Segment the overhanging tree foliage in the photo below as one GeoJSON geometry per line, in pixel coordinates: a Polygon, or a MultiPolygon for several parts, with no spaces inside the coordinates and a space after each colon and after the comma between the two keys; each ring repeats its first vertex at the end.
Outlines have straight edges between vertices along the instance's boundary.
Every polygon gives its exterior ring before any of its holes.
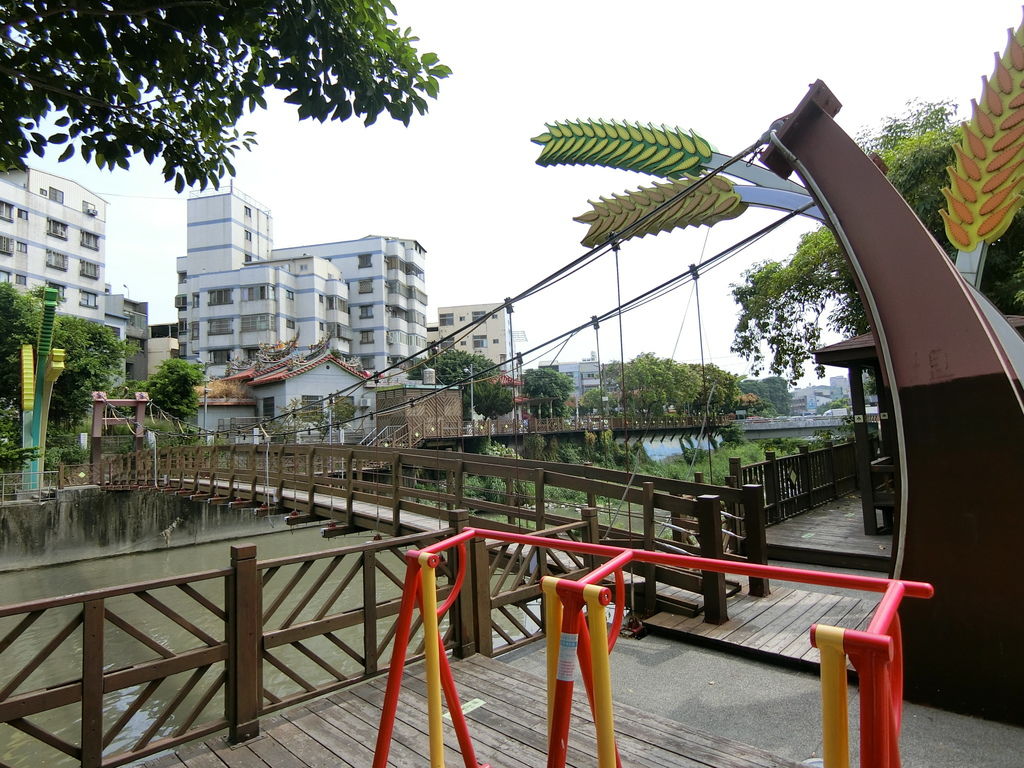
{"type": "Polygon", "coordinates": [[[514,406],[514,401],[512,393],[509,389],[491,381],[478,381],[474,387],[474,409],[477,414],[490,419],[497,418],[511,412],[514,406]]]}
{"type": "MultiPolygon", "coordinates": [[[[732,348],[751,362],[755,372],[767,367],[772,373],[796,382],[821,340],[821,324],[844,337],[867,331],[867,320],[843,253],[829,230],[822,228],[804,236],[789,261],[767,261],[745,272],[742,282],[733,286],[733,296],[741,308],[732,348]]],[[[949,103],[911,103],[904,115],[887,118],[877,132],[857,137],[865,151],[876,153],[887,167],[887,177],[950,256],[955,251],[947,241],[938,211],[946,204],[940,190],[950,182],[945,168],[953,163],[953,143],[958,142],[961,129],[955,123],[955,108],[949,103]]],[[[1022,257],[1024,250],[1024,216],[1019,212],[1009,230],[989,250],[981,289],[1004,313],[1019,311],[1024,305],[1022,257]]]]}
{"type": "Polygon", "coordinates": [[[565,415],[567,411],[566,402],[573,393],[574,387],[572,378],[568,375],[549,368],[540,368],[526,371],[523,376],[523,393],[528,398],[545,402],[531,403],[528,407],[531,414],[535,416],[547,416],[560,417],[565,415]]]}
{"type": "Polygon", "coordinates": [[[203,366],[180,358],[173,358],[164,361],[147,381],[144,386],[154,404],[170,415],[180,419],[187,419],[196,414],[198,409],[199,399],[196,387],[202,384],[204,377],[203,366]]]}
{"type": "Polygon", "coordinates": [[[249,0],[235,3],[228,0],[126,0],[86,3],[63,0],[0,1],[0,72],[6,85],[0,90],[0,167],[20,167],[31,152],[41,156],[48,145],[67,145],[59,159],[71,158],[77,145],[83,158],[102,167],[128,167],[129,158],[140,152],[150,164],[160,156],[165,178],[181,191],[186,184],[204,187],[235,171],[230,161],[239,148],[249,148],[255,140],[251,131],[241,134],[233,127],[243,115],[265,105],[264,93],[268,88],[284,91],[302,119],[345,120],[355,115],[371,125],[383,111],[407,124],[414,112],[423,113],[450,70],[432,53],[418,54],[411,31],[397,27],[394,6],[387,0],[249,0]]]}

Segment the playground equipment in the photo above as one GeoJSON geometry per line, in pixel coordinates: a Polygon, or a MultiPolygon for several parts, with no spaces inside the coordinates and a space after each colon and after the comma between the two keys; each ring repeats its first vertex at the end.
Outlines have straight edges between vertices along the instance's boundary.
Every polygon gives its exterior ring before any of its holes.
{"type": "Polygon", "coordinates": [[[934,590],[926,583],[818,572],[554,539],[538,535],[469,528],[441,542],[406,553],[406,572],[373,768],[386,768],[415,611],[418,604],[422,621],[428,697],[430,768],[444,768],[443,704],[447,703],[465,768],[487,768],[487,764],[478,762],[439,630],[439,621],[458,599],[465,579],[467,543],[477,539],[501,541],[609,559],[576,581],[549,577],[542,579],[547,650],[548,732],[548,768],[562,768],[565,764],[575,672],[578,664],[594,718],[599,768],[621,768],[615,741],[610,658],[621,624],[624,595],[623,569],[633,563],[647,563],[853,589],[883,594],[866,632],[818,625],[811,626],[811,642],[821,649],[823,720],[826,767],[847,768],[849,760],[846,696],[846,659],[851,661],[860,675],[860,764],[866,768],[899,768],[899,724],[902,708],[902,648],[898,611],[904,597],[930,598],[934,590]],[[457,569],[453,588],[442,604],[438,605],[435,573],[445,552],[457,552],[457,569]],[[615,579],[615,614],[608,632],[605,607],[611,603],[612,592],[603,582],[615,579]]]}
{"type": "Polygon", "coordinates": [[[26,344],[21,347],[22,417],[22,448],[37,449],[36,457],[28,461],[25,470],[25,489],[36,489],[44,460],[49,409],[53,385],[64,369],[65,350],[52,348],[55,313],[58,300],[58,290],[48,287],[44,289],[43,314],[34,353],[32,345],[26,344]]]}

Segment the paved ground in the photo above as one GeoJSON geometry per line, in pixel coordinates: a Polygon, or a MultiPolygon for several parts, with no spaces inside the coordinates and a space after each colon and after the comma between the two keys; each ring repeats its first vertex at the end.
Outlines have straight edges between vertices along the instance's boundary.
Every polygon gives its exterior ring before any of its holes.
{"type": "MultiPolygon", "coordinates": [[[[785,758],[800,761],[821,755],[820,690],[816,675],[757,662],[660,637],[648,636],[641,640],[619,639],[612,657],[613,686],[616,700],[703,730],[759,747],[785,758]]],[[[904,768],[1020,768],[1024,763],[1024,729],[909,704],[905,706],[901,744],[904,768]]],[[[500,658],[513,666],[544,676],[544,644],[536,644],[500,658]]],[[[857,689],[850,688],[852,722],[857,716],[857,689]]],[[[859,765],[854,734],[851,765],[859,765]]]]}

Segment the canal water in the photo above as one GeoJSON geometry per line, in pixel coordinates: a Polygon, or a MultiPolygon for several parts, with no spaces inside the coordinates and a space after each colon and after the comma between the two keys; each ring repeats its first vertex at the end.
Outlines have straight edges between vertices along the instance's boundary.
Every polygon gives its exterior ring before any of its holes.
{"type": "MultiPolygon", "coordinates": [[[[15,603],[229,566],[231,543],[254,543],[260,560],[339,548],[367,542],[372,534],[366,532],[324,540],[317,525],[232,541],[224,541],[102,558],[0,574],[0,605],[15,603]]],[[[104,730],[126,717],[126,726],[105,752],[127,748],[143,735],[168,702],[173,699],[190,673],[182,673],[157,686],[134,714],[131,709],[143,686],[133,686],[104,696],[104,730]]],[[[9,687],[19,670],[30,663],[42,647],[69,624],[80,607],[47,610],[13,643],[4,642],[22,617],[0,618],[0,690],[9,687]]],[[[135,596],[125,596],[108,600],[108,607],[126,623],[145,631],[154,641],[177,652],[203,645],[195,636],[173,623],[135,596]]],[[[9,725],[0,725],[0,763],[17,768],[77,766],[76,762],[9,725]]],[[[15,687],[13,691],[30,691],[80,678],[82,631],[75,628],[39,669],[15,687]]],[[[153,650],[116,628],[105,621],[104,657],[106,671],[157,658],[153,650]]],[[[172,588],[154,593],[164,603],[188,615],[189,620],[219,640],[223,637],[223,622],[212,614],[206,614],[187,596],[172,588]]],[[[79,744],[79,703],[28,718],[33,723],[52,731],[70,743],[79,744]]],[[[156,734],[160,739],[182,719],[189,707],[216,678],[224,664],[213,664],[174,717],[156,734]]],[[[264,665],[264,687],[290,694],[297,686],[269,664],[264,665]]],[[[362,582],[357,576],[343,592],[332,610],[362,604],[362,582]]],[[[195,585],[198,592],[220,607],[223,603],[224,589],[221,578],[195,585]]],[[[274,613],[273,628],[284,622],[304,593],[307,580],[274,613]]],[[[331,662],[345,674],[356,674],[361,666],[334,647],[331,662]]],[[[351,649],[362,650],[362,628],[353,627],[338,634],[351,649]]],[[[378,600],[397,596],[398,588],[386,578],[378,579],[378,600]]],[[[289,658],[288,663],[312,680],[323,671],[289,658]]],[[[222,694],[215,695],[205,711],[214,717],[223,710],[222,694]]],[[[393,573],[402,574],[399,558],[381,554],[382,560],[393,573]]],[[[275,585],[280,591],[297,569],[277,574],[275,585]]],[[[314,573],[332,560],[326,557],[310,570],[314,573]]],[[[348,566],[338,567],[335,584],[348,566]]]]}

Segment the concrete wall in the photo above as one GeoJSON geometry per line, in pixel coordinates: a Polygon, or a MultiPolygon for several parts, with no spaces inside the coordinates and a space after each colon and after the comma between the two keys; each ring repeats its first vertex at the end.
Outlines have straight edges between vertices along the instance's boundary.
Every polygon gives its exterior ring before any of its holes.
{"type": "Polygon", "coordinates": [[[39,502],[22,502],[0,505],[0,572],[81,560],[260,535],[285,530],[284,515],[256,517],[251,510],[195,503],[174,495],[145,492],[108,492],[93,488],[61,490],[55,499],[39,502]]]}

